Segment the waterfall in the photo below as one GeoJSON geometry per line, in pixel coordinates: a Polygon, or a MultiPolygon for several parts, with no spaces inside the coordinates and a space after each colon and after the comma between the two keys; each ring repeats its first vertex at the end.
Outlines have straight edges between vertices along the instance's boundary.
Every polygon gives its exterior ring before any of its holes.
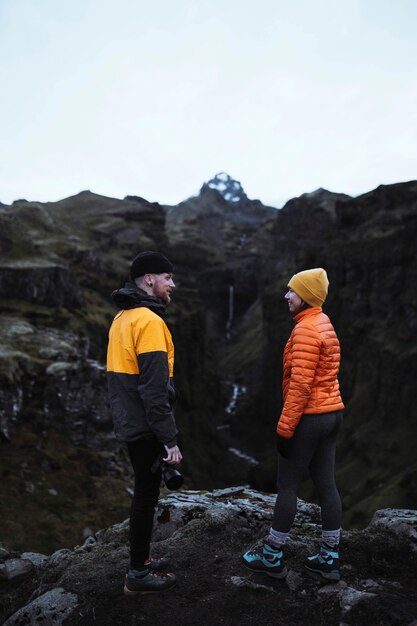
{"type": "MultiPolygon", "coordinates": [[[[230,421],[217,426],[217,430],[223,430],[230,429],[237,407],[239,400],[243,395],[247,393],[247,387],[238,383],[230,383],[232,393],[228,404],[225,409],[225,413],[230,416],[230,421]]],[[[250,465],[258,465],[259,461],[245,452],[230,444],[234,443],[233,436],[229,432],[224,440],[224,435],[222,440],[228,442],[228,451],[250,465]]]]}
{"type": "Polygon", "coordinates": [[[232,389],[232,397],[228,405],[225,410],[227,413],[231,414],[234,412],[239,394],[239,385],[237,384],[233,384],[232,389]]]}
{"type": "Polygon", "coordinates": [[[231,452],[231,453],[245,461],[251,465],[259,465],[259,461],[247,454],[238,449],[231,447],[227,449],[231,452]]]}
{"type": "Polygon", "coordinates": [[[228,315],[228,319],[226,325],[226,336],[227,340],[229,340],[231,336],[230,332],[233,321],[234,311],[234,287],[233,285],[229,285],[229,292],[228,315]]]}
{"type": "Polygon", "coordinates": [[[246,386],[243,386],[239,384],[233,383],[232,386],[232,396],[225,410],[229,414],[233,414],[235,411],[237,403],[240,397],[245,394],[247,390],[246,386]]]}

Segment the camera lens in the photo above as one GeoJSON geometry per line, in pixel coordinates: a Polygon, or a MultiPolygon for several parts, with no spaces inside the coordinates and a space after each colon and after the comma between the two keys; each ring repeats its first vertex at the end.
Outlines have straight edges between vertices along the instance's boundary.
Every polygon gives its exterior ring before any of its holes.
{"type": "Polygon", "coordinates": [[[162,475],[164,482],[166,486],[169,490],[177,490],[183,485],[184,479],[180,472],[170,465],[163,462],[162,469],[162,475]]]}

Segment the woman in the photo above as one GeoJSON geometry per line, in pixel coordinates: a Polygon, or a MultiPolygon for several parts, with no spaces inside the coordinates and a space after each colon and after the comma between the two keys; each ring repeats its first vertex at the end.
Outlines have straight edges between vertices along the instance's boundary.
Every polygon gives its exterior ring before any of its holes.
{"type": "Polygon", "coordinates": [[[283,381],[283,409],[277,425],[277,446],[281,457],[279,466],[278,493],[273,516],[272,526],[267,537],[242,555],[244,563],[251,570],[263,572],[277,578],[284,578],[287,573],[283,552],[283,548],[296,514],[298,488],[307,467],[320,499],[322,523],[322,535],[319,553],[308,558],[305,566],[309,572],[329,580],[340,580],[339,549],[341,518],[341,500],[335,483],[334,472],[336,440],[342,421],[343,404],[339,389],[338,376],[340,361],[340,345],[332,324],[321,308],[327,296],[329,283],[325,269],[317,268],[299,272],[292,277],[288,284],[289,289],[285,296],[290,311],[294,316],[295,326],[284,350],[283,381]]]}

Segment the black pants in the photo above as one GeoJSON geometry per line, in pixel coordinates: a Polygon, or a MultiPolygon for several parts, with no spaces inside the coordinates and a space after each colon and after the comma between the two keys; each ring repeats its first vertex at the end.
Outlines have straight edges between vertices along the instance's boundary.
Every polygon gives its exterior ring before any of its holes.
{"type": "Polygon", "coordinates": [[[135,569],[142,567],[145,561],[149,558],[155,508],[158,500],[161,480],[161,472],[152,473],[150,469],[157,457],[164,449],[161,443],[155,438],[143,439],[128,443],[128,451],[134,472],[135,482],[130,518],[130,568],[135,569]]]}
{"type": "Polygon", "coordinates": [[[295,518],[297,507],[297,494],[300,483],[308,469],[318,495],[321,508],[322,526],[323,530],[338,530],[341,525],[342,509],[340,496],[336,486],[334,472],[337,435],[343,421],[343,415],[342,411],[318,415],[303,415],[297,427],[293,438],[291,451],[288,459],[280,457],[279,461],[278,482],[277,488],[278,494],[275,506],[272,525],[273,529],[284,533],[289,531],[295,518]]]}

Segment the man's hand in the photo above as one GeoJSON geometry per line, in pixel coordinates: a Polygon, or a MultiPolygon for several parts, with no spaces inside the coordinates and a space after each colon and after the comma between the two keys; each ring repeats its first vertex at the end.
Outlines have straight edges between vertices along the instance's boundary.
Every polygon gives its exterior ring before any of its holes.
{"type": "Polygon", "coordinates": [[[180,450],[178,446],[176,446],[169,448],[166,446],[164,446],[167,453],[167,457],[162,459],[164,460],[163,461],[169,464],[177,464],[181,462],[182,458],[183,458],[180,450]]]}

